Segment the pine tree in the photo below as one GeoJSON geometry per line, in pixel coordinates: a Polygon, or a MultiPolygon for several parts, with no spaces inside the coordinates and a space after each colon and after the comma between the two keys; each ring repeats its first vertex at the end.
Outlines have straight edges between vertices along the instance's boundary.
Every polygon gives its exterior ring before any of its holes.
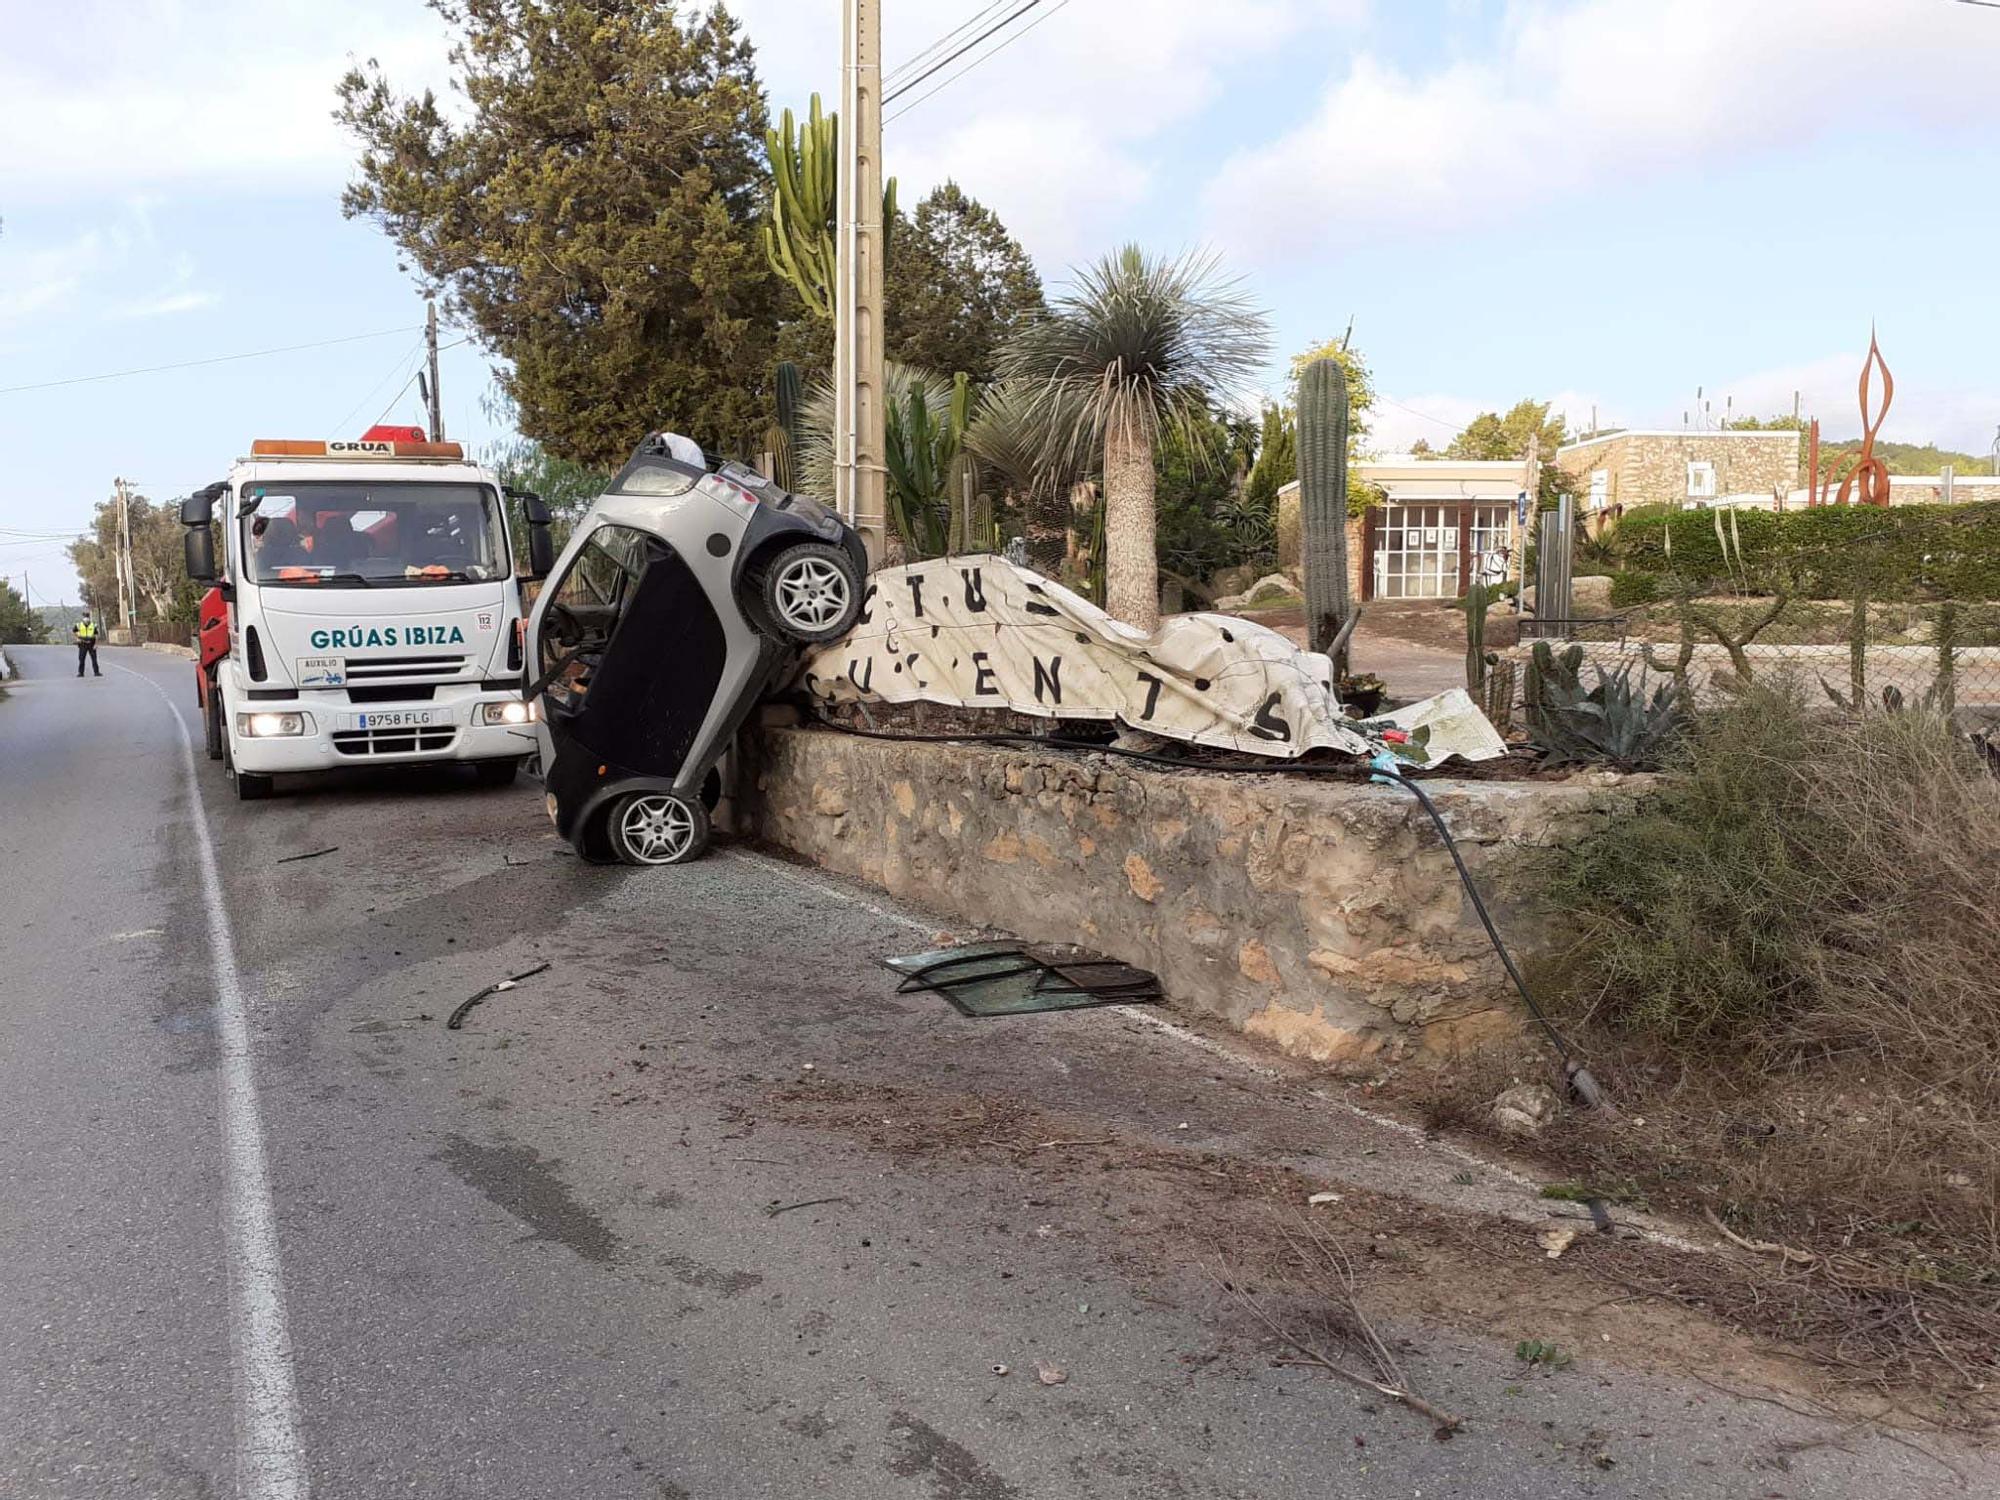
{"type": "Polygon", "coordinates": [[[947,373],[965,372],[981,385],[992,380],[999,346],[1030,319],[1046,310],[1042,285],[1031,258],[996,215],[949,180],[924,197],[907,223],[899,221],[891,240],[885,295],[889,355],[900,363],[947,373]]]}
{"type": "Polygon", "coordinates": [[[750,46],[722,6],[680,22],[673,7],[653,0],[429,0],[460,35],[449,60],[471,115],[462,125],[448,118],[431,93],[400,97],[373,61],[341,81],[339,117],[361,144],[358,174],[343,198],[345,213],[374,220],[399,247],[426,287],[444,290],[449,312],[504,363],[498,378],[518,408],[521,431],[572,462],[603,465],[623,458],[646,431],[666,424],[721,452],[751,452],[767,418],[761,392],[786,299],[755,238],[767,191],[762,158],[766,112],[750,46]]]}

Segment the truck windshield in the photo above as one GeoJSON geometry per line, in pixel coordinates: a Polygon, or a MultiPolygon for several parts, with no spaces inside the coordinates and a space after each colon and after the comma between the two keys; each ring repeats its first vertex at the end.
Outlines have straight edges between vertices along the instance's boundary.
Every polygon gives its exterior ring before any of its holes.
{"type": "Polygon", "coordinates": [[[243,569],[247,580],[265,586],[333,587],[404,586],[494,580],[508,576],[509,566],[494,490],[482,484],[445,482],[283,481],[258,483],[242,493],[243,569]]]}

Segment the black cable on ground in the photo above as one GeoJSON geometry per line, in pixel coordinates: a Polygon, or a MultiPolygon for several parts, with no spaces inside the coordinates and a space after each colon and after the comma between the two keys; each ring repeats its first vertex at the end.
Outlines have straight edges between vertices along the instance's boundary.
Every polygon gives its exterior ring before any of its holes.
{"type": "MultiPolygon", "coordinates": [[[[1593,1075],[1539,1006],[1504,941],[1440,811],[1417,783],[1400,772],[1377,767],[1375,780],[1400,785],[1413,794],[1436,828],[1491,943],[1526,1006],[1561,1058],[1566,1081],[1584,1103],[1613,1119],[1618,1113],[1593,1075]]],[[[971,732],[936,734],[909,734],[859,728],[816,715],[816,723],[838,732],[875,740],[973,743],[1069,749],[1110,755],[1168,766],[1174,769],[1231,772],[1353,774],[1352,766],[1268,761],[1208,763],[1085,741],[1008,732],[971,732]]]]}

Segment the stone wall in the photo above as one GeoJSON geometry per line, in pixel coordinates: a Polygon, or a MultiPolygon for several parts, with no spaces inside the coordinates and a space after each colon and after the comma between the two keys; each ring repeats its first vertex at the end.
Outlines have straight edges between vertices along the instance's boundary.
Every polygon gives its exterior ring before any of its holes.
{"type": "Polygon", "coordinates": [[[1608,505],[1678,504],[1688,500],[1688,464],[1700,461],[1715,465],[1716,495],[1789,493],[1800,481],[1800,435],[1792,431],[1713,433],[1625,433],[1567,446],[1558,451],[1555,463],[1573,477],[1586,498],[1581,503],[1587,509],[1591,475],[1597,468],[1608,471],[1608,505]]]}
{"type": "MultiPolygon", "coordinates": [[[[998,927],[1038,942],[1077,943],[1158,972],[1171,1001],[1216,1015],[1297,1055],[1343,1064],[1512,1033],[1521,1015],[1442,846],[1412,799],[1401,790],[1297,777],[1166,772],[1109,757],[963,745],[882,741],[807,729],[764,729],[753,737],[739,788],[742,824],[755,835],[963,922],[998,927]]],[[[1550,847],[1632,807],[1639,783],[1599,776],[1561,783],[1429,782],[1512,941],[1532,949],[1535,935],[1521,904],[1520,850],[1550,847]]]]}

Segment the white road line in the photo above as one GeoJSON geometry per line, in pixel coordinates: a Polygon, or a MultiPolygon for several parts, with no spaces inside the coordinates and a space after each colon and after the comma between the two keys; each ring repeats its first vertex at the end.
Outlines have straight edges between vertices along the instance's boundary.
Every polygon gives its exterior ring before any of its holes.
{"type": "Polygon", "coordinates": [[[225,1165],[225,1216],[236,1393],[236,1492],[239,1500],[306,1500],[309,1490],[289,1337],[275,1212],[268,1179],[246,999],[196,771],[191,730],[165,690],[150,677],[112,662],[114,669],[141,680],[161,697],[178,727],[208,926],[218,1016],[219,1084],[225,1165]]]}

